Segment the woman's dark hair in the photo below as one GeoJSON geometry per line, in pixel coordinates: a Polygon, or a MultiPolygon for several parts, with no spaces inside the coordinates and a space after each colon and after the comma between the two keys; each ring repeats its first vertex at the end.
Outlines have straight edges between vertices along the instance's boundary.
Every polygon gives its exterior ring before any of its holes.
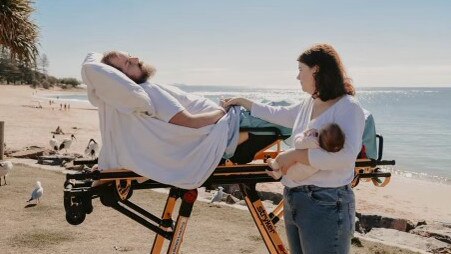
{"type": "Polygon", "coordinates": [[[334,99],[342,96],[346,94],[351,95],[355,95],[355,89],[351,83],[351,79],[347,77],[343,64],[336,50],[331,45],[325,44],[317,44],[304,52],[298,57],[297,61],[305,64],[311,68],[318,65],[318,70],[314,75],[316,86],[314,94],[311,96],[314,98],[319,98],[323,101],[334,99]]]}

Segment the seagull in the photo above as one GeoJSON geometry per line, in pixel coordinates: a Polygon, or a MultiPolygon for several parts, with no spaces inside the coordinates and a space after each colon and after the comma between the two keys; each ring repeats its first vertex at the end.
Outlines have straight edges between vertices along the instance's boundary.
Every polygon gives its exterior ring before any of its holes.
{"type": "Polygon", "coordinates": [[[96,157],[99,149],[99,145],[98,144],[94,139],[90,139],[86,148],[85,149],[85,154],[86,156],[90,156],[93,160],[96,157]]]}
{"type": "Polygon", "coordinates": [[[6,180],[6,176],[13,168],[13,164],[9,161],[0,161],[0,187],[1,185],[1,177],[3,176],[4,182],[5,184],[3,185],[7,185],[6,180]]]}
{"type": "Polygon", "coordinates": [[[43,193],[43,189],[41,185],[40,181],[37,181],[36,183],[36,187],[33,191],[31,195],[31,198],[26,202],[29,202],[33,200],[37,200],[36,203],[39,203],[39,199],[42,197],[43,193]]]}
{"type": "Polygon", "coordinates": [[[76,140],[75,136],[73,135],[75,134],[71,134],[71,138],[70,139],[68,138],[64,138],[60,145],[59,146],[58,150],[60,150],[65,149],[67,154],[67,149],[69,149],[71,145],[73,140],[76,140]]]}
{"type": "Polygon", "coordinates": [[[56,151],[60,150],[59,149],[58,141],[56,139],[54,134],[53,136],[49,141],[49,143],[52,149],[56,151]]]}
{"type": "Polygon", "coordinates": [[[215,202],[219,202],[222,201],[222,200],[224,194],[223,189],[224,189],[221,185],[220,187],[219,185],[218,190],[210,202],[211,203],[215,202]]]}

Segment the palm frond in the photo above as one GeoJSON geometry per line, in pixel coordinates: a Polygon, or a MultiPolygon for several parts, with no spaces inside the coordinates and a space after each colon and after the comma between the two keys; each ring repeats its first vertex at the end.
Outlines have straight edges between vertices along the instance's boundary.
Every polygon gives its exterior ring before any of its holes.
{"type": "Polygon", "coordinates": [[[38,51],[37,47],[38,41],[38,32],[40,28],[30,20],[30,16],[35,9],[32,7],[33,1],[29,0],[0,0],[0,44],[9,49],[10,53],[11,59],[15,59],[27,65],[31,65],[35,62],[38,51]]]}

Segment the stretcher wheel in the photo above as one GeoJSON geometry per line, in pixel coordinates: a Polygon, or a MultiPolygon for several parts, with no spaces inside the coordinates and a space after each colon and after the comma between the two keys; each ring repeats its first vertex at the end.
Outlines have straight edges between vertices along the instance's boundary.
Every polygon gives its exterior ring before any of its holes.
{"type": "Polygon", "coordinates": [[[71,193],[69,193],[65,191],[64,194],[64,207],[66,211],[69,210],[72,203],[71,202],[71,198],[72,198],[70,194],[71,193]]]}
{"type": "Polygon", "coordinates": [[[110,207],[117,203],[118,201],[118,200],[113,193],[105,193],[99,197],[101,202],[104,206],[110,207]]]}
{"type": "Polygon", "coordinates": [[[74,225],[78,225],[82,223],[85,219],[86,218],[86,214],[77,207],[72,207],[66,211],[66,219],[69,224],[74,225]]]}
{"type": "Polygon", "coordinates": [[[92,201],[91,197],[87,196],[89,197],[85,197],[82,202],[82,206],[84,210],[85,213],[88,214],[92,213],[93,209],[92,201]]]}
{"type": "Polygon", "coordinates": [[[374,186],[375,185],[377,187],[384,187],[390,182],[390,178],[392,177],[384,177],[384,178],[383,182],[380,178],[373,178],[371,179],[374,186]]]}

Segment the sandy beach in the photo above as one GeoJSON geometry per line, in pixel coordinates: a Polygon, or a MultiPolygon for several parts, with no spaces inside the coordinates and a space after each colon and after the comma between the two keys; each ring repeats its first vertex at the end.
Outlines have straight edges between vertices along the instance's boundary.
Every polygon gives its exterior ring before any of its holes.
{"type": "Polygon", "coordinates": [[[54,99],[55,104],[49,106],[49,99],[43,98],[47,95],[84,93],[87,91],[81,89],[63,90],[59,89],[51,90],[39,89],[35,90],[27,86],[10,86],[0,85],[0,94],[2,98],[0,104],[0,119],[5,122],[5,142],[7,146],[12,149],[19,149],[32,145],[36,146],[49,147],[49,140],[52,136],[51,132],[59,126],[68,135],[57,135],[56,138],[60,141],[64,138],[70,138],[70,133],[75,133],[77,141],[72,143],[72,146],[69,152],[77,152],[83,154],[84,148],[91,137],[100,142],[100,135],[97,110],[88,103],[58,100],[54,99]],[[60,103],[70,103],[71,107],[70,110],[60,110],[60,103]],[[40,104],[43,109],[37,108],[40,104]]]}
{"type": "MultiPolygon", "coordinates": [[[[82,254],[107,253],[149,253],[155,235],[149,230],[111,209],[102,205],[98,199],[93,202],[94,210],[81,225],[75,226],[70,225],[66,222],[63,204],[63,197],[62,184],[65,178],[61,173],[24,166],[17,165],[8,180],[8,185],[0,187],[0,216],[2,232],[0,236],[0,252],[8,254],[43,253],[78,253],[82,254]],[[44,189],[44,195],[39,204],[31,207],[27,202],[36,180],[40,180],[44,189]]],[[[267,251],[248,211],[237,209],[222,205],[213,205],[203,202],[197,202],[191,216],[180,253],[218,254],[233,253],[260,254],[267,251]]],[[[166,198],[164,194],[149,190],[143,190],[134,192],[131,200],[143,207],[157,214],[161,213],[166,198]]],[[[362,240],[363,247],[353,246],[351,254],[361,253],[396,253],[411,254],[416,252],[362,240]]],[[[279,223],[277,228],[285,243],[286,239],[283,224],[279,223]]]]}
{"type": "MultiPolygon", "coordinates": [[[[36,247],[39,253],[104,253],[121,252],[120,248],[130,248],[129,253],[142,253],[149,250],[151,234],[143,228],[98,203],[85,223],[77,227],[71,226],[65,222],[62,199],[64,178],[63,174],[18,166],[19,170],[12,172],[6,187],[0,187],[0,209],[1,221],[5,221],[5,216],[17,216],[8,218],[2,226],[12,230],[0,237],[0,246],[8,246],[7,253],[32,253],[36,247]],[[25,202],[37,178],[42,180],[44,187],[48,188],[41,205],[24,210],[25,202]],[[22,234],[37,237],[41,233],[49,238],[45,245],[39,242],[28,246],[22,234]],[[45,225],[36,217],[46,214],[50,215],[43,219],[50,224],[45,225]],[[96,238],[99,234],[104,237],[98,245],[96,238]],[[83,249],[79,246],[78,241],[83,241],[83,249]],[[24,218],[31,219],[25,223],[24,218]],[[55,237],[57,244],[52,242],[55,237]]],[[[0,121],[5,121],[5,142],[8,149],[20,149],[29,146],[49,147],[48,140],[52,137],[52,133],[59,125],[66,134],[56,136],[60,140],[74,132],[77,139],[68,152],[82,154],[90,138],[100,141],[100,135],[97,111],[90,104],[70,102],[71,106],[70,110],[60,110],[59,104],[66,102],[54,99],[55,104],[49,106],[49,100],[41,97],[48,94],[85,93],[84,89],[66,90],[34,90],[27,86],[0,85],[0,121]],[[40,104],[42,108],[35,108],[40,104]]],[[[413,179],[394,175],[389,185],[383,188],[378,188],[369,183],[362,182],[354,189],[357,201],[357,212],[365,214],[373,214],[408,219],[417,222],[421,220],[451,223],[451,185],[413,179]]],[[[265,249],[253,224],[248,212],[223,206],[219,208],[201,204],[195,210],[194,217],[191,221],[183,253],[265,253],[265,249]],[[211,251],[211,246],[217,243],[224,248],[211,251]],[[227,225],[215,228],[223,220],[232,223],[227,225]],[[210,232],[204,232],[203,228],[208,228],[210,232]],[[238,249],[230,250],[230,246],[238,249]]],[[[163,205],[163,195],[145,191],[136,198],[145,201],[144,195],[150,195],[159,206],[163,205]]],[[[282,186],[278,183],[260,184],[259,189],[264,191],[281,192],[282,186]]],[[[376,253],[369,250],[357,249],[353,248],[354,253],[376,253]]],[[[380,253],[400,253],[398,249],[391,249],[387,247],[386,252],[380,253]]]]}

